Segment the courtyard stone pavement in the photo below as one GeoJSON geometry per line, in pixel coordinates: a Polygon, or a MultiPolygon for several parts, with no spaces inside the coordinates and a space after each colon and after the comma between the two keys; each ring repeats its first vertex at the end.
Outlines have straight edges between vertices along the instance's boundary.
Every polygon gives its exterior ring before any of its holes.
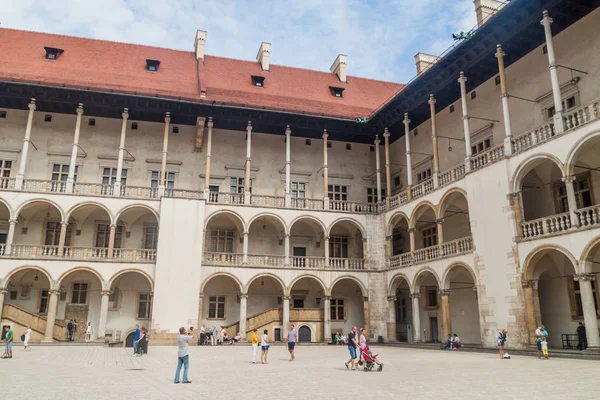
{"type": "Polygon", "coordinates": [[[539,360],[534,357],[516,356],[509,360],[500,360],[498,355],[385,347],[373,347],[385,364],[382,372],[348,371],[343,364],[349,357],[346,346],[297,346],[297,360],[289,363],[287,350],[282,346],[271,346],[268,365],[251,365],[251,348],[247,346],[190,347],[190,384],[173,384],[177,355],[177,347],[150,347],[148,355],[138,358],[131,357],[131,349],[82,346],[34,346],[31,352],[24,352],[22,347],[15,347],[13,360],[0,360],[0,399],[182,399],[201,398],[225,400],[250,398],[263,399],[311,399],[316,398],[339,399],[351,397],[365,399],[401,398],[428,399],[589,399],[598,398],[597,380],[600,375],[600,361],[563,359],[539,360]]]}

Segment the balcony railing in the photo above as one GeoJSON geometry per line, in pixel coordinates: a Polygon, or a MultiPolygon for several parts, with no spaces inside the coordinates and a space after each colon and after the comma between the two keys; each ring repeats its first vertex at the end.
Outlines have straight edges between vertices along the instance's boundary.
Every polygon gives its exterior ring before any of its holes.
{"type": "Polygon", "coordinates": [[[566,231],[571,228],[572,224],[569,212],[545,217],[521,223],[521,227],[522,237],[525,239],[529,239],[558,233],[566,231]]]}
{"type": "Polygon", "coordinates": [[[0,177],[0,190],[9,190],[14,189],[15,185],[15,179],[10,178],[0,177]]]}
{"type": "Polygon", "coordinates": [[[326,261],[325,257],[315,257],[297,256],[293,256],[291,260],[291,266],[294,268],[326,268],[326,261]]]}
{"type": "Polygon", "coordinates": [[[582,227],[596,226],[600,224],[600,205],[595,205],[593,206],[576,210],[575,212],[578,218],[579,224],[582,227]]]}
{"type": "Polygon", "coordinates": [[[229,204],[244,205],[244,194],[242,193],[213,192],[209,192],[208,203],[229,204]]]}
{"type": "Polygon", "coordinates": [[[239,266],[243,264],[243,254],[235,253],[206,252],[204,252],[204,264],[217,265],[228,265],[239,266]]]}
{"type": "Polygon", "coordinates": [[[195,190],[175,189],[165,189],[165,197],[178,198],[196,199],[200,200],[204,198],[204,192],[195,190]]]}
{"type": "Polygon", "coordinates": [[[471,157],[471,166],[472,170],[476,170],[482,168],[487,165],[495,162],[505,157],[504,147],[503,143],[486,151],[480,154],[471,157]]]}
{"type": "Polygon", "coordinates": [[[257,266],[282,267],[284,267],[285,263],[285,256],[281,255],[253,255],[249,254],[247,257],[248,261],[248,265],[257,266]]]}
{"type": "Polygon", "coordinates": [[[4,244],[0,244],[0,256],[4,256],[5,254],[6,245],[4,244]]]}
{"type": "Polygon", "coordinates": [[[434,187],[434,183],[432,178],[422,182],[416,185],[411,188],[411,192],[412,198],[420,197],[421,196],[433,191],[434,187]]]}
{"type": "Polygon", "coordinates": [[[79,183],[75,183],[73,191],[76,194],[85,194],[93,196],[113,196],[114,188],[113,184],[101,184],[79,183]]]}
{"type": "Polygon", "coordinates": [[[264,207],[274,207],[281,208],[285,207],[285,198],[277,196],[269,196],[263,195],[251,194],[251,205],[259,206],[264,207]]]}
{"type": "Polygon", "coordinates": [[[298,198],[291,198],[291,208],[298,209],[322,210],[323,210],[323,203],[324,205],[323,199],[318,199],[298,198]]]}
{"type": "Polygon", "coordinates": [[[385,203],[359,203],[344,201],[330,200],[330,210],[340,211],[347,212],[360,213],[375,214],[380,212],[385,211],[385,203]]]}
{"type": "Polygon", "coordinates": [[[339,269],[360,270],[365,270],[364,259],[362,258],[329,258],[329,266],[334,269],[339,269]]]}
{"type": "Polygon", "coordinates": [[[23,181],[23,190],[33,192],[53,192],[60,193],[65,192],[66,188],[66,182],[62,181],[36,180],[38,179],[28,179],[23,181]]]}
{"type": "Polygon", "coordinates": [[[149,199],[158,199],[158,188],[135,186],[126,185],[121,187],[121,196],[126,198],[149,199]]]}
{"type": "MultiPolygon", "coordinates": [[[[12,246],[11,257],[17,258],[48,259],[62,259],[77,260],[100,261],[129,262],[154,263],[156,260],[156,249],[114,249],[112,258],[109,257],[109,252],[107,248],[70,246],[64,247],[61,252],[58,246],[34,245],[24,245],[18,244],[12,246]]],[[[6,255],[4,244],[0,251],[0,255],[6,255]]]]}
{"type": "Polygon", "coordinates": [[[389,258],[389,268],[401,268],[423,263],[429,261],[455,255],[459,255],[473,251],[473,245],[472,236],[463,238],[443,243],[439,245],[433,246],[407,253],[396,255],[389,258]]]}
{"type": "Polygon", "coordinates": [[[156,257],[157,253],[156,249],[114,249],[113,254],[113,259],[116,260],[126,262],[137,262],[152,263],[156,262],[156,257]]]}

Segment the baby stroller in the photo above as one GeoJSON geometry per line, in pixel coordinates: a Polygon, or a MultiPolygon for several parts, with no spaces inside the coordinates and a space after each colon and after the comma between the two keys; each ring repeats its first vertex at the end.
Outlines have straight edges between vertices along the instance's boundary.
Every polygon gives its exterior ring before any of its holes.
{"type": "Polygon", "coordinates": [[[384,364],[378,360],[378,354],[373,354],[367,346],[361,350],[361,352],[359,361],[359,365],[364,366],[364,372],[372,371],[375,366],[377,366],[377,371],[382,371],[384,364]]]}

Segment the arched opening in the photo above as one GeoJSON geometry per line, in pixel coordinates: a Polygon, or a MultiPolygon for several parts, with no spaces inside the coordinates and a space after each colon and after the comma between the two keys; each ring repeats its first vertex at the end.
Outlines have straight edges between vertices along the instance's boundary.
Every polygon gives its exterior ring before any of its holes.
{"type": "Polygon", "coordinates": [[[9,228],[10,226],[9,221],[11,217],[10,211],[6,204],[2,201],[0,201],[0,256],[5,255],[5,248],[7,243],[8,237],[9,228]]]}
{"type": "Polygon", "coordinates": [[[564,184],[561,179],[563,175],[561,169],[553,159],[547,158],[539,158],[530,162],[525,169],[526,173],[521,174],[522,179],[518,187],[521,193],[522,209],[523,221],[530,221],[557,214],[567,212],[568,210],[568,203],[566,189],[564,184]]]}
{"type": "Polygon", "coordinates": [[[306,325],[300,326],[298,332],[298,341],[301,342],[311,342],[312,340],[312,333],[310,327],[306,325]]]}
{"type": "Polygon", "coordinates": [[[361,229],[356,223],[350,220],[342,220],[333,224],[329,231],[329,257],[330,265],[337,267],[345,267],[347,264],[350,269],[362,268],[363,264],[363,247],[363,237],[361,229]]]}
{"type": "Polygon", "coordinates": [[[409,324],[413,330],[415,328],[412,324],[413,318],[413,314],[411,297],[410,284],[404,276],[396,276],[391,283],[390,294],[393,300],[393,308],[387,312],[393,317],[388,322],[388,339],[394,339],[403,342],[408,342],[410,337],[413,333],[409,329],[409,324]]]}
{"type": "Polygon", "coordinates": [[[86,325],[91,321],[93,329],[92,340],[96,339],[99,326],[101,298],[101,293],[103,289],[103,284],[99,274],[88,269],[75,269],[66,273],[59,281],[60,296],[57,311],[56,320],[65,324],[72,320],[76,325],[76,329],[73,338],[74,341],[83,341],[85,337],[86,325]]]}
{"type": "MultiPolygon", "coordinates": [[[[534,282],[533,289],[533,305],[535,309],[536,325],[543,324],[553,339],[548,341],[550,347],[558,348],[562,347],[561,335],[575,332],[576,320],[583,320],[583,309],[579,284],[574,278],[576,271],[575,267],[569,257],[561,251],[554,249],[545,249],[538,252],[530,261],[525,273],[526,279],[534,282]]],[[[594,293],[598,292],[594,285],[594,293]]],[[[529,327],[534,330],[534,326],[529,327]]]]}
{"type": "Polygon", "coordinates": [[[412,218],[412,223],[415,230],[415,250],[436,246],[439,244],[439,240],[438,227],[436,219],[436,212],[432,205],[425,203],[418,207],[414,212],[412,218]]]}
{"type": "Polygon", "coordinates": [[[127,261],[147,261],[152,262],[156,260],[156,252],[158,240],[158,220],[154,212],[147,208],[142,206],[134,206],[124,210],[117,217],[116,237],[119,236],[119,242],[115,237],[115,247],[114,258],[121,259],[127,261]]]}
{"type": "MultiPolygon", "coordinates": [[[[343,334],[348,334],[354,325],[360,328],[365,327],[364,308],[364,304],[362,288],[354,279],[348,278],[343,278],[335,282],[331,290],[330,311],[332,336],[336,333],[343,334]]],[[[366,332],[368,338],[372,332],[366,332]]]]}
{"type": "Polygon", "coordinates": [[[281,219],[272,215],[259,215],[250,222],[249,229],[248,247],[249,251],[248,258],[248,264],[253,265],[284,266],[285,254],[285,227],[281,219]]]}
{"type": "Polygon", "coordinates": [[[325,242],[324,238],[326,234],[323,226],[318,220],[311,218],[306,217],[300,218],[293,222],[290,228],[290,249],[292,257],[292,267],[301,267],[324,266],[325,260],[325,242]]]}
{"type": "Polygon", "coordinates": [[[582,143],[573,156],[568,167],[568,174],[572,177],[577,209],[588,209],[579,213],[580,224],[584,226],[600,224],[600,212],[597,207],[588,208],[600,204],[600,162],[598,156],[600,153],[600,135],[596,133],[593,137],[588,139],[582,143]]]}
{"type": "Polygon", "coordinates": [[[450,290],[449,305],[450,317],[452,332],[458,335],[463,343],[481,344],[479,312],[477,293],[477,287],[472,272],[465,265],[459,264],[450,267],[446,275],[444,283],[444,287],[450,290]]]}
{"type": "MultiPolygon", "coordinates": [[[[63,218],[62,212],[52,202],[41,200],[36,200],[25,205],[18,213],[13,242],[12,253],[13,255],[26,257],[47,255],[54,256],[58,254],[58,249],[60,238],[61,225],[63,218]]],[[[65,240],[65,245],[70,245],[73,234],[72,230],[67,229],[65,240]]]]}
{"type": "Polygon", "coordinates": [[[439,237],[444,239],[439,241],[445,243],[457,240],[471,237],[471,231],[469,213],[468,202],[466,196],[461,191],[454,191],[447,195],[442,202],[440,215],[442,219],[442,232],[440,232],[439,237]]]}
{"type": "Polygon", "coordinates": [[[152,317],[152,306],[153,294],[152,283],[147,276],[139,272],[133,271],[127,271],[115,277],[111,280],[106,328],[106,334],[111,336],[113,340],[119,337],[124,340],[123,335],[131,329],[137,324],[141,327],[143,326],[150,329],[152,317]]]}
{"type": "Polygon", "coordinates": [[[236,214],[225,212],[213,214],[207,222],[205,232],[205,261],[211,263],[238,264],[242,264],[243,244],[244,224],[240,217],[236,214]]]}
{"type": "Polygon", "coordinates": [[[410,247],[409,222],[407,218],[403,214],[399,214],[394,216],[390,222],[391,233],[391,250],[392,256],[411,252],[410,247]]]}
{"type": "Polygon", "coordinates": [[[324,304],[323,298],[325,295],[325,288],[319,280],[309,276],[301,278],[293,283],[290,289],[290,309],[289,315],[290,323],[295,325],[297,329],[302,325],[306,325],[310,327],[314,327],[312,336],[316,342],[324,340],[324,314],[323,310],[324,304]]]}
{"type": "MultiPolygon", "coordinates": [[[[68,218],[67,233],[65,243],[65,255],[78,258],[91,258],[95,257],[106,258],[108,255],[112,217],[106,209],[96,204],[86,204],[78,206],[70,212],[68,218]]],[[[122,227],[117,226],[114,245],[115,249],[121,247],[122,235],[122,227]]]]}
{"type": "Polygon", "coordinates": [[[419,295],[419,305],[418,310],[413,310],[414,317],[419,319],[418,323],[414,323],[414,329],[420,328],[421,332],[419,332],[421,340],[428,342],[439,342],[443,333],[443,321],[442,317],[441,301],[439,293],[439,282],[435,274],[428,270],[422,270],[415,280],[414,291],[419,295]]]}
{"type": "MultiPolygon", "coordinates": [[[[240,312],[240,302],[241,286],[239,282],[230,275],[214,275],[208,278],[202,289],[203,296],[201,318],[200,324],[204,324],[207,328],[214,326],[218,329],[222,327],[229,327],[235,325],[239,322],[240,312]]],[[[233,330],[237,333],[237,328],[233,330]]]]}
{"type": "Polygon", "coordinates": [[[278,342],[284,339],[285,331],[282,325],[282,298],[284,294],[284,287],[281,281],[269,275],[261,275],[252,280],[247,290],[248,297],[247,304],[247,321],[246,325],[247,333],[256,328],[261,335],[264,329],[267,329],[272,340],[278,342]]]}

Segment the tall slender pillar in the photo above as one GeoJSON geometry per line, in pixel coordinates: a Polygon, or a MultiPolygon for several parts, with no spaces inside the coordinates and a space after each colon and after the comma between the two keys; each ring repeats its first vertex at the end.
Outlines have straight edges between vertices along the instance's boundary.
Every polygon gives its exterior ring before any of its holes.
{"type": "Polygon", "coordinates": [[[441,299],[442,318],[443,322],[444,341],[448,335],[452,334],[451,321],[450,315],[449,300],[450,290],[445,290],[443,289],[439,291],[441,299]]]}
{"type": "Polygon", "coordinates": [[[120,141],[119,147],[117,168],[116,177],[114,184],[114,189],[113,193],[116,197],[121,195],[121,178],[122,174],[124,157],[126,136],[128,119],[129,115],[127,107],[122,114],[122,123],[120,141]]]}
{"type": "Polygon", "coordinates": [[[81,123],[83,112],[83,104],[79,103],[77,110],[76,124],[75,128],[74,137],[70,162],[67,180],[65,189],[66,193],[73,193],[74,184],[75,178],[75,173],[79,143],[81,123]]]}
{"type": "Polygon", "coordinates": [[[409,234],[410,246],[410,251],[413,252],[416,250],[416,241],[415,236],[416,232],[416,228],[409,228],[408,230],[409,234]]]}
{"type": "Polygon", "coordinates": [[[361,299],[363,299],[363,308],[364,314],[363,318],[364,322],[364,328],[366,332],[366,336],[367,338],[371,338],[375,335],[374,334],[370,329],[370,302],[368,297],[365,296],[361,299]]]}
{"type": "Polygon", "coordinates": [[[108,313],[109,299],[110,291],[102,291],[101,294],[100,315],[99,319],[99,323],[97,331],[97,340],[101,342],[105,342],[105,336],[107,319],[108,313]]]}
{"type": "Polygon", "coordinates": [[[170,122],[171,118],[170,117],[170,112],[167,112],[164,121],[165,121],[163,143],[161,166],[160,180],[159,184],[158,193],[159,197],[163,196],[165,192],[166,183],[167,175],[166,169],[168,150],[168,145],[170,122]]]}
{"type": "Polygon", "coordinates": [[[12,254],[12,247],[14,239],[14,235],[17,222],[16,220],[10,220],[9,223],[9,229],[7,235],[6,241],[5,254],[8,255],[12,254]]]}
{"type": "Polygon", "coordinates": [[[289,329],[290,323],[290,296],[283,296],[282,299],[282,329],[281,338],[284,342],[287,338],[287,333],[289,329]]]}
{"type": "Polygon", "coordinates": [[[8,291],[7,289],[0,289],[0,322],[2,318],[2,314],[4,299],[5,295],[9,292],[8,291]]]}
{"type": "Polygon", "coordinates": [[[243,235],[243,263],[246,264],[248,263],[248,248],[249,236],[249,232],[244,232],[243,235]]]}
{"type": "Polygon", "coordinates": [[[442,218],[436,219],[436,223],[437,235],[438,245],[442,245],[444,243],[443,232],[443,225],[444,219],[442,218]]]}
{"type": "Polygon", "coordinates": [[[207,124],[207,128],[208,134],[207,132],[206,163],[206,175],[204,189],[204,196],[207,201],[209,200],[210,192],[211,163],[212,141],[212,130],[214,125],[212,117],[209,117],[207,124]]]}
{"type": "Polygon", "coordinates": [[[289,266],[290,264],[290,235],[286,233],[284,236],[284,245],[285,257],[284,264],[285,266],[289,266]]]}
{"type": "Polygon", "coordinates": [[[251,194],[250,192],[251,188],[250,184],[251,162],[251,138],[252,128],[251,121],[248,121],[247,130],[246,145],[247,143],[246,150],[246,160],[245,171],[244,194],[244,204],[250,204],[250,198],[251,194]]]}
{"type": "MultiPolygon", "coordinates": [[[[385,128],[383,136],[384,136],[385,153],[386,183],[386,200],[390,198],[391,194],[391,182],[390,161],[389,138],[390,134],[387,128],[385,128]]],[[[389,205],[389,200],[385,202],[389,205]]],[[[389,207],[385,208],[389,210],[389,207]]]]}
{"type": "Polygon", "coordinates": [[[579,282],[583,313],[588,344],[588,348],[600,348],[600,343],[599,330],[598,326],[596,308],[594,298],[595,295],[592,286],[592,282],[595,278],[595,274],[581,274],[574,277],[575,280],[579,282]]]}
{"type": "Polygon", "coordinates": [[[60,232],[58,249],[57,254],[60,257],[64,255],[64,250],[68,225],[68,223],[66,222],[62,222],[61,224],[61,228],[60,232]]]}
{"type": "Polygon", "coordinates": [[[410,295],[412,302],[412,308],[413,330],[414,342],[421,342],[420,314],[420,302],[421,292],[415,292],[410,295]]]}
{"type": "Polygon", "coordinates": [[[376,178],[377,198],[377,202],[380,203],[382,202],[381,182],[380,159],[379,146],[380,148],[380,140],[378,136],[377,134],[374,143],[375,147],[376,169],[376,178]]]}
{"type": "Polygon", "coordinates": [[[247,341],[247,302],[248,294],[244,293],[240,295],[240,311],[239,330],[241,334],[241,341],[247,341]]]}
{"type": "Polygon", "coordinates": [[[198,311],[198,317],[196,327],[200,327],[201,326],[201,322],[203,318],[203,300],[204,294],[202,293],[199,294],[198,311]]]}
{"type": "Polygon", "coordinates": [[[396,296],[388,296],[387,301],[388,299],[388,310],[387,331],[388,341],[397,341],[396,313],[396,296]]]}
{"type": "Polygon", "coordinates": [[[116,227],[115,223],[110,225],[109,242],[107,252],[107,258],[112,259],[113,257],[115,243],[116,233],[116,227]]]}
{"type": "Polygon", "coordinates": [[[61,293],[57,290],[49,290],[49,302],[47,314],[46,319],[46,327],[44,337],[42,342],[46,343],[54,341],[53,334],[56,317],[58,301],[59,293],[61,293]]]}
{"type": "Polygon", "coordinates": [[[536,311],[535,302],[535,280],[528,280],[526,281],[522,281],[522,287],[524,292],[524,296],[526,312],[528,340],[529,345],[535,344],[535,331],[537,327],[536,311]]]}
{"type": "Polygon", "coordinates": [[[501,89],[501,98],[505,131],[504,148],[505,155],[512,155],[512,128],[511,124],[507,89],[505,73],[504,58],[505,54],[500,44],[498,44],[495,56],[497,58],[498,62],[499,73],[501,89]]]}
{"type": "Polygon", "coordinates": [[[330,254],[329,249],[329,238],[330,237],[326,236],[323,238],[324,242],[324,248],[325,264],[327,268],[329,265],[330,254]]]}
{"type": "Polygon", "coordinates": [[[558,75],[558,65],[556,61],[555,53],[553,45],[553,40],[551,28],[551,25],[553,21],[549,16],[548,11],[544,10],[543,13],[543,18],[540,23],[543,24],[545,36],[551,81],[554,103],[555,113],[553,117],[554,123],[554,129],[557,134],[563,133],[565,129],[563,117],[563,111],[562,100],[558,75]]]}
{"type": "Polygon", "coordinates": [[[576,179],[574,176],[566,176],[561,179],[565,184],[567,194],[567,198],[572,227],[577,227],[580,225],[578,216],[576,212],[577,208],[577,204],[575,192],[574,183],[576,179]]]}
{"type": "Polygon", "coordinates": [[[327,130],[324,128],[323,139],[323,189],[324,209],[329,209],[328,185],[328,153],[327,148],[328,137],[327,130]]]}
{"type": "Polygon", "coordinates": [[[291,207],[291,130],[288,124],[285,131],[286,154],[285,173],[285,207],[291,207]]]}
{"type": "Polygon", "coordinates": [[[465,145],[466,154],[465,161],[465,168],[466,172],[469,172],[471,168],[471,155],[472,157],[471,143],[470,130],[468,113],[467,102],[466,86],[467,78],[461,70],[458,81],[460,85],[461,95],[461,100],[463,119],[463,126],[465,145]]]}
{"type": "Polygon", "coordinates": [[[430,106],[431,122],[432,136],[433,158],[433,183],[435,188],[439,187],[439,182],[438,177],[440,169],[439,168],[439,157],[437,136],[436,115],[435,105],[436,101],[432,93],[428,102],[430,106]]]}
{"type": "Polygon", "coordinates": [[[323,296],[324,304],[324,342],[329,344],[332,340],[331,327],[331,296],[323,296]]]}
{"type": "Polygon", "coordinates": [[[407,166],[407,192],[408,200],[412,200],[412,193],[411,189],[413,182],[412,161],[410,141],[410,120],[405,112],[403,121],[405,129],[406,158],[407,166]]]}
{"type": "Polygon", "coordinates": [[[28,106],[29,110],[25,134],[21,154],[19,169],[15,182],[15,189],[22,190],[28,155],[28,151],[29,147],[34,113],[36,109],[35,98],[32,98],[28,106]]]}

